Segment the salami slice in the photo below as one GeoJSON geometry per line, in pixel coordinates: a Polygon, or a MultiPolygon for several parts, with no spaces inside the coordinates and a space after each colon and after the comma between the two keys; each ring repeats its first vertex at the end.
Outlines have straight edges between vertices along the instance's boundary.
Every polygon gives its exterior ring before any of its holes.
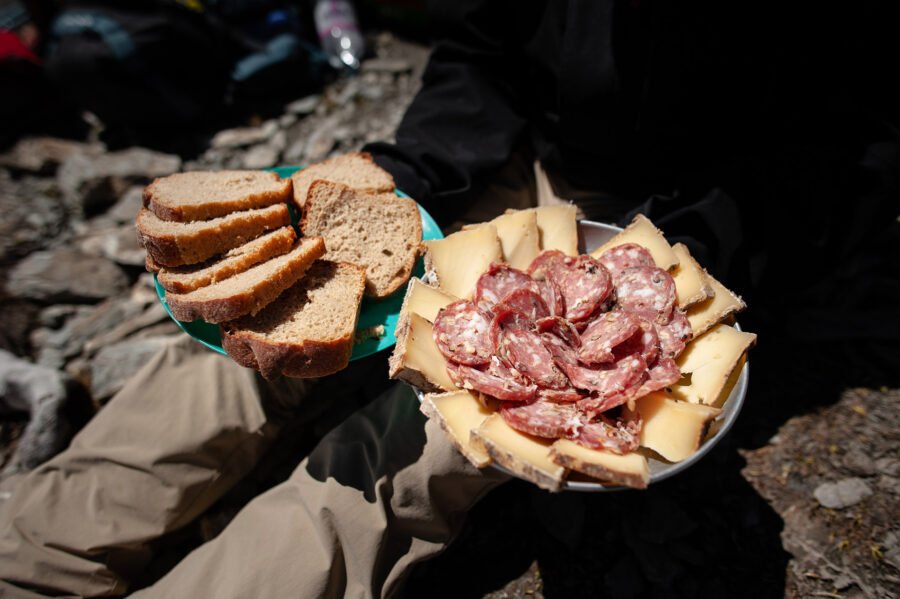
{"type": "Polygon", "coordinates": [[[436,317],[433,328],[433,338],[440,352],[450,361],[470,366],[484,365],[489,363],[494,350],[490,335],[491,321],[469,300],[459,300],[443,308],[436,317]]]}
{"type": "Polygon", "coordinates": [[[596,415],[625,403],[636,396],[646,376],[647,365],[639,355],[634,354],[602,368],[589,369],[581,366],[560,366],[576,388],[581,388],[593,392],[593,396],[578,402],[579,409],[591,415],[596,415]]]}
{"type": "Polygon", "coordinates": [[[685,347],[687,342],[691,340],[693,334],[691,325],[683,311],[677,308],[672,313],[670,321],[664,325],[656,325],[656,331],[659,338],[661,353],[664,357],[674,358],[681,354],[685,347]]]}
{"type": "Polygon", "coordinates": [[[540,335],[533,331],[525,328],[508,319],[501,323],[497,351],[503,361],[532,381],[541,389],[564,389],[569,387],[569,382],[564,374],[555,366],[550,351],[546,348],[540,335]]]}
{"type": "Polygon", "coordinates": [[[534,279],[540,281],[550,279],[550,273],[558,269],[564,264],[568,257],[562,252],[558,250],[548,250],[541,253],[533,260],[528,269],[528,274],[534,279]]]}
{"type": "Polygon", "coordinates": [[[549,333],[557,337],[573,348],[579,348],[581,345],[581,338],[576,328],[568,321],[563,318],[550,316],[552,317],[540,319],[536,322],[537,330],[542,333],[549,333]]]}
{"type": "Polygon", "coordinates": [[[625,342],[621,344],[614,349],[614,353],[617,359],[633,353],[640,353],[642,357],[647,364],[653,364],[659,354],[660,348],[659,338],[657,334],[657,326],[643,318],[637,317],[640,322],[640,331],[625,342]]]}
{"type": "Polygon", "coordinates": [[[631,412],[625,411],[626,417],[614,419],[600,416],[597,420],[584,424],[575,436],[569,437],[575,442],[588,448],[612,451],[619,454],[626,454],[638,449],[640,442],[640,434],[642,427],[642,421],[638,412],[631,412]]]}
{"type": "Polygon", "coordinates": [[[653,257],[647,249],[637,244],[631,243],[627,243],[621,245],[615,246],[605,251],[598,257],[598,261],[606,267],[615,283],[624,270],[630,268],[644,266],[656,266],[653,257]]]}
{"type": "Polygon", "coordinates": [[[654,267],[643,266],[625,269],[620,275],[615,288],[618,306],[626,311],[635,313],[657,324],[665,324],[669,322],[675,304],[676,296],[675,283],[667,271],[654,267]]]}
{"type": "Polygon", "coordinates": [[[499,303],[507,296],[517,289],[531,286],[532,280],[530,276],[524,272],[504,264],[495,263],[477,280],[474,301],[482,310],[487,310],[499,303]]]}
{"type": "Polygon", "coordinates": [[[565,316],[565,307],[563,294],[556,283],[548,279],[543,280],[533,280],[533,286],[543,299],[549,310],[551,316],[557,316],[561,317],[565,316]]]}
{"type": "Polygon", "coordinates": [[[585,394],[570,386],[570,387],[563,389],[538,389],[538,395],[539,399],[555,403],[574,403],[586,398],[585,394]]]}
{"type": "Polygon", "coordinates": [[[582,417],[573,404],[563,404],[539,401],[528,404],[520,405],[504,405],[501,409],[501,414],[504,419],[511,427],[524,433],[540,437],[554,439],[561,438],[571,435],[576,435],[582,424],[582,417]]]}
{"type": "Polygon", "coordinates": [[[679,381],[681,377],[681,373],[679,367],[673,359],[666,357],[660,357],[657,361],[648,371],[648,377],[642,384],[636,396],[641,397],[649,393],[663,389],[672,385],[679,381]]]}
{"type": "Polygon", "coordinates": [[[550,312],[547,305],[541,295],[536,291],[529,287],[519,287],[506,296],[494,308],[495,312],[499,312],[502,310],[509,310],[519,313],[531,322],[550,316],[550,312]]]}
{"type": "Polygon", "coordinates": [[[609,296],[613,288],[609,272],[595,259],[587,255],[581,255],[574,259],[570,258],[565,261],[565,267],[551,272],[551,278],[563,292],[565,308],[565,317],[572,322],[585,321],[601,307],[609,296]]]}
{"type": "Polygon", "coordinates": [[[584,332],[581,333],[581,347],[579,351],[579,361],[589,365],[615,361],[613,349],[636,335],[641,330],[641,320],[636,316],[624,311],[614,311],[601,314],[594,320],[590,322],[584,332]]]}
{"type": "MultiPolygon", "coordinates": [[[[526,402],[531,401],[536,397],[537,387],[533,385],[524,385],[517,381],[511,376],[498,376],[495,372],[503,372],[504,367],[495,356],[494,358],[498,363],[493,372],[482,370],[451,362],[447,363],[447,371],[452,381],[458,386],[465,389],[478,391],[495,398],[506,401],[526,402]]],[[[495,366],[492,360],[491,367],[495,366]]]]}

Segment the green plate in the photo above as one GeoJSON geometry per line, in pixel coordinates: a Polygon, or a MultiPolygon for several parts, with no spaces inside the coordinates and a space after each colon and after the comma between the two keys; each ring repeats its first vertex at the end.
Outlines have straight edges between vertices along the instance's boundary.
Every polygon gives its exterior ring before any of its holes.
{"type": "MultiPolygon", "coordinates": [[[[384,300],[363,299],[356,331],[379,325],[384,325],[384,335],[379,338],[371,338],[354,346],[351,360],[362,358],[391,347],[396,343],[395,330],[406,287],[405,285],[396,292],[384,300]]],[[[226,354],[222,347],[219,326],[200,320],[188,322],[178,321],[172,314],[165,299],[165,290],[159,283],[154,275],[155,286],[159,298],[167,313],[183,331],[207,347],[222,354],[226,354]]],[[[422,221],[423,240],[439,239],[443,237],[441,230],[425,209],[418,205],[422,221]]],[[[285,178],[297,171],[300,167],[277,167],[270,170],[285,178]]],[[[413,271],[413,276],[422,276],[424,272],[422,259],[420,256],[413,271]]],[[[292,221],[297,224],[296,214],[291,206],[292,221]]],[[[408,199],[406,194],[398,190],[397,195],[408,199]]]]}

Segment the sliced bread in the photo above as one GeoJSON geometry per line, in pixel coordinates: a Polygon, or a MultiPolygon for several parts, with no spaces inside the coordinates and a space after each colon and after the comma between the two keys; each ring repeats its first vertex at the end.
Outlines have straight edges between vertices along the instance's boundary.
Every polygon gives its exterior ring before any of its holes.
{"type": "Polygon", "coordinates": [[[281,375],[300,378],[325,376],[343,369],[349,362],[352,351],[360,304],[365,284],[365,272],[357,265],[320,260],[313,264],[302,279],[254,317],[245,317],[221,325],[223,349],[239,364],[259,370],[265,378],[271,379],[281,375]]]}
{"type": "Polygon", "coordinates": [[[296,235],[292,227],[287,226],[265,234],[214,259],[198,265],[179,267],[158,267],[158,281],[169,293],[186,293],[217,282],[222,281],[255,265],[288,252],[294,244],[296,235]]]}
{"type": "Polygon", "coordinates": [[[265,208],[235,212],[228,215],[205,221],[183,222],[166,221],[158,218],[152,211],[142,207],[137,217],[136,222],[139,243],[146,249],[148,254],[158,266],[177,266],[200,263],[216,255],[242,245],[268,231],[288,225],[290,220],[287,204],[277,204],[265,208]]]}
{"type": "Polygon", "coordinates": [[[143,192],[143,204],[161,219],[175,221],[207,220],[237,211],[254,209],[289,201],[292,195],[292,184],[290,179],[281,179],[276,173],[259,171],[234,171],[206,172],[199,171],[174,174],[154,180],[143,192]]]}
{"type": "Polygon", "coordinates": [[[410,276],[420,249],[422,234],[421,218],[416,203],[410,199],[400,198],[391,193],[371,194],[357,191],[339,183],[317,180],[311,186],[305,212],[300,225],[304,235],[324,237],[327,250],[327,259],[354,263],[366,268],[366,295],[377,298],[385,298],[406,283],[410,276]]]}
{"type": "Polygon", "coordinates": [[[315,180],[325,180],[340,183],[357,190],[373,193],[392,192],[396,186],[390,174],[379,167],[373,160],[370,154],[362,152],[354,152],[341,155],[310,166],[293,174],[291,178],[293,182],[293,195],[295,203],[301,210],[305,207],[309,189],[315,180]]]}
{"type": "Polygon", "coordinates": [[[322,238],[310,237],[301,239],[291,251],[254,266],[222,281],[183,294],[169,293],[165,298],[173,315],[180,321],[191,321],[200,319],[217,324],[246,315],[254,315],[300,279],[314,261],[324,254],[325,248],[322,238]]]}

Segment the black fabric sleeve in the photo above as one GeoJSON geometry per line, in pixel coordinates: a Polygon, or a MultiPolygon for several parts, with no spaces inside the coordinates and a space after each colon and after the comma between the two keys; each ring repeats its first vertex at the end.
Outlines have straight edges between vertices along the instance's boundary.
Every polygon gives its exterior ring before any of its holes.
{"type": "Polygon", "coordinates": [[[418,201],[443,225],[448,224],[467,207],[480,180],[507,160],[528,120],[523,100],[521,67],[524,61],[518,60],[523,32],[533,25],[534,15],[510,3],[495,1],[454,3],[448,39],[435,45],[423,78],[423,86],[406,113],[397,132],[395,144],[377,143],[366,147],[377,163],[393,175],[398,187],[418,201]]]}

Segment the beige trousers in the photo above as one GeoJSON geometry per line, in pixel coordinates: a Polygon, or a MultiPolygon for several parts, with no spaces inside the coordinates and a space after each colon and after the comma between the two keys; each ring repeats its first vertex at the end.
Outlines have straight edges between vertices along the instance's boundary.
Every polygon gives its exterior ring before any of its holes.
{"type": "MultiPolygon", "coordinates": [[[[153,541],[195,519],[261,460],[278,431],[277,408],[315,414],[322,403],[341,400],[312,383],[285,379],[270,383],[186,338],[161,352],[78,434],[66,451],[17,481],[11,493],[0,494],[0,597],[117,596],[129,592],[129,580],[150,561],[153,541]]],[[[453,537],[467,510],[486,492],[506,479],[492,470],[477,472],[453,449],[437,425],[420,415],[416,398],[409,388],[399,383],[330,432],[285,482],[251,501],[216,538],[195,550],[157,583],[136,593],[134,597],[371,597],[395,595],[411,565],[438,553],[453,537]]]]}

